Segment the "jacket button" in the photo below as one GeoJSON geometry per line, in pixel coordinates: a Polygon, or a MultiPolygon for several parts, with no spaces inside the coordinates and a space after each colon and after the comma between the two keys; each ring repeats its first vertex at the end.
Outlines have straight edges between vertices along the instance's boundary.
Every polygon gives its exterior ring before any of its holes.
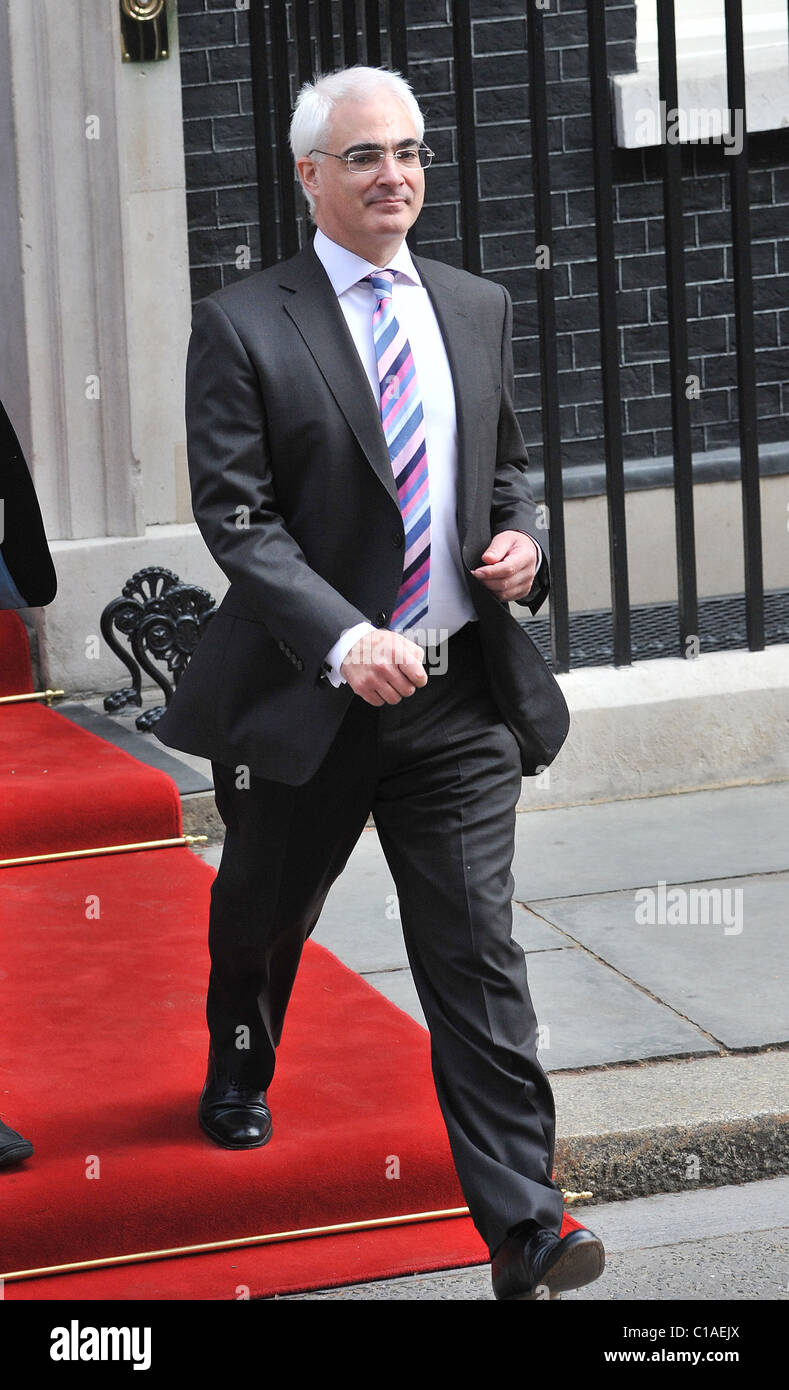
{"type": "Polygon", "coordinates": [[[404,543],[404,536],[402,532],[396,532],[398,531],[392,533],[392,543],[395,548],[401,548],[404,543]]]}
{"type": "Polygon", "coordinates": [[[304,664],[301,659],[297,659],[297,669],[301,672],[304,668],[304,664]]]}
{"type": "Polygon", "coordinates": [[[388,616],[385,611],[379,611],[374,618],[374,625],[377,627],[383,627],[387,624],[388,616]]]}

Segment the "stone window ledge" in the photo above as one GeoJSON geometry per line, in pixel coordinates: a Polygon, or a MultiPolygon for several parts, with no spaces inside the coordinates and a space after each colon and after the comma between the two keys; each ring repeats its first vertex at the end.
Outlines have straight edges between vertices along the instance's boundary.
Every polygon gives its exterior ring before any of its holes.
{"type": "MultiPolygon", "coordinates": [[[[674,488],[673,456],[662,456],[644,459],[626,460],[624,466],[625,492],[659,488],[674,488]]],[[[736,446],[693,454],[693,484],[740,481],[740,450],[736,446]]],[[[565,499],[605,495],[606,490],[605,462],[567,467],[563,473],[563,490],[565,499]]],[[[759,447],[760,476],[764,477],[789,473],[789,440],[764,444],[759,447]]],[[[535,476],[530,480],[536,502],[545,501],[543,476],[535,476]]]]}
{"type": "MultiPolygon", "coordinates": [[[[735,121],[734,132],[729,129],[727,86],[725,60],[717,54],[678,66],[678,109],[676,115],[667,114],[668,137],[679,143],[702,142],[716,143],[735,150],[741,142],[742,122],[735,121]]],[[[648,62],[637,71],[613,76],[611,80],[616,145],[623,148],[643,148],[661,145],[663,124],[660,118],[658,62],[648,62]]],[[[789,79],[785,44],[772,51],[748,56],[748,72],[746,80],[747,125],[749,133],[789,128],[789,79]]]]}

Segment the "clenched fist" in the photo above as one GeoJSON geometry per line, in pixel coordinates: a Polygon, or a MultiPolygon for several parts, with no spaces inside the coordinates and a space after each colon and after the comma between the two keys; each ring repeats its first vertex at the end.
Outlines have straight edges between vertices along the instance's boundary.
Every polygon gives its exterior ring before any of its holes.
{"type": "Polygon", "coordinates": [[[340,667],[341,673],[356,694],[373,706],[392,705],[399,703],[401,699],[413,694],[417,686],[424,686],[428,679],[424,664],[424,652],[420,646],[400,633],[380,629],[363,635],[349,650],[340,667]]]}

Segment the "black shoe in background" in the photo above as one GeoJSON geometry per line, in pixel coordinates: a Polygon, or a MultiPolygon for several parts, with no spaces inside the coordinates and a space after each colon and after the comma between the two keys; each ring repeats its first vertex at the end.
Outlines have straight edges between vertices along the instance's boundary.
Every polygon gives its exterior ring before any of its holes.
{"type": "Polygon", "coordinates": [[[31,1156],[34,1151],[32,1143],[22,1137],[19,1133],[12,1129],[0,1120],[0,1168],[11,1166],[31,1156]]]}

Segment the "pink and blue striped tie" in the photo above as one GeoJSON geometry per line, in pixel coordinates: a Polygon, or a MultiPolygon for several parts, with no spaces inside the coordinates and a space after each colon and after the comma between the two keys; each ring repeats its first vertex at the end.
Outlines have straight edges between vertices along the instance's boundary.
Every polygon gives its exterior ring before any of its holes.
{"type": "Polygon", "coordinates": [[[393,311],[392,288],[395,271],[381,270],[367,276],[377,296],[373,317],[373,331],[378,367],[382,423],[395,479],[405,532],[405,553],[402,579],[390,625],[391,630],[403,631],[411,628],[427,613],[430,563],[430,502],[424,419],[412,353],[408,340],[393,311]]]}

